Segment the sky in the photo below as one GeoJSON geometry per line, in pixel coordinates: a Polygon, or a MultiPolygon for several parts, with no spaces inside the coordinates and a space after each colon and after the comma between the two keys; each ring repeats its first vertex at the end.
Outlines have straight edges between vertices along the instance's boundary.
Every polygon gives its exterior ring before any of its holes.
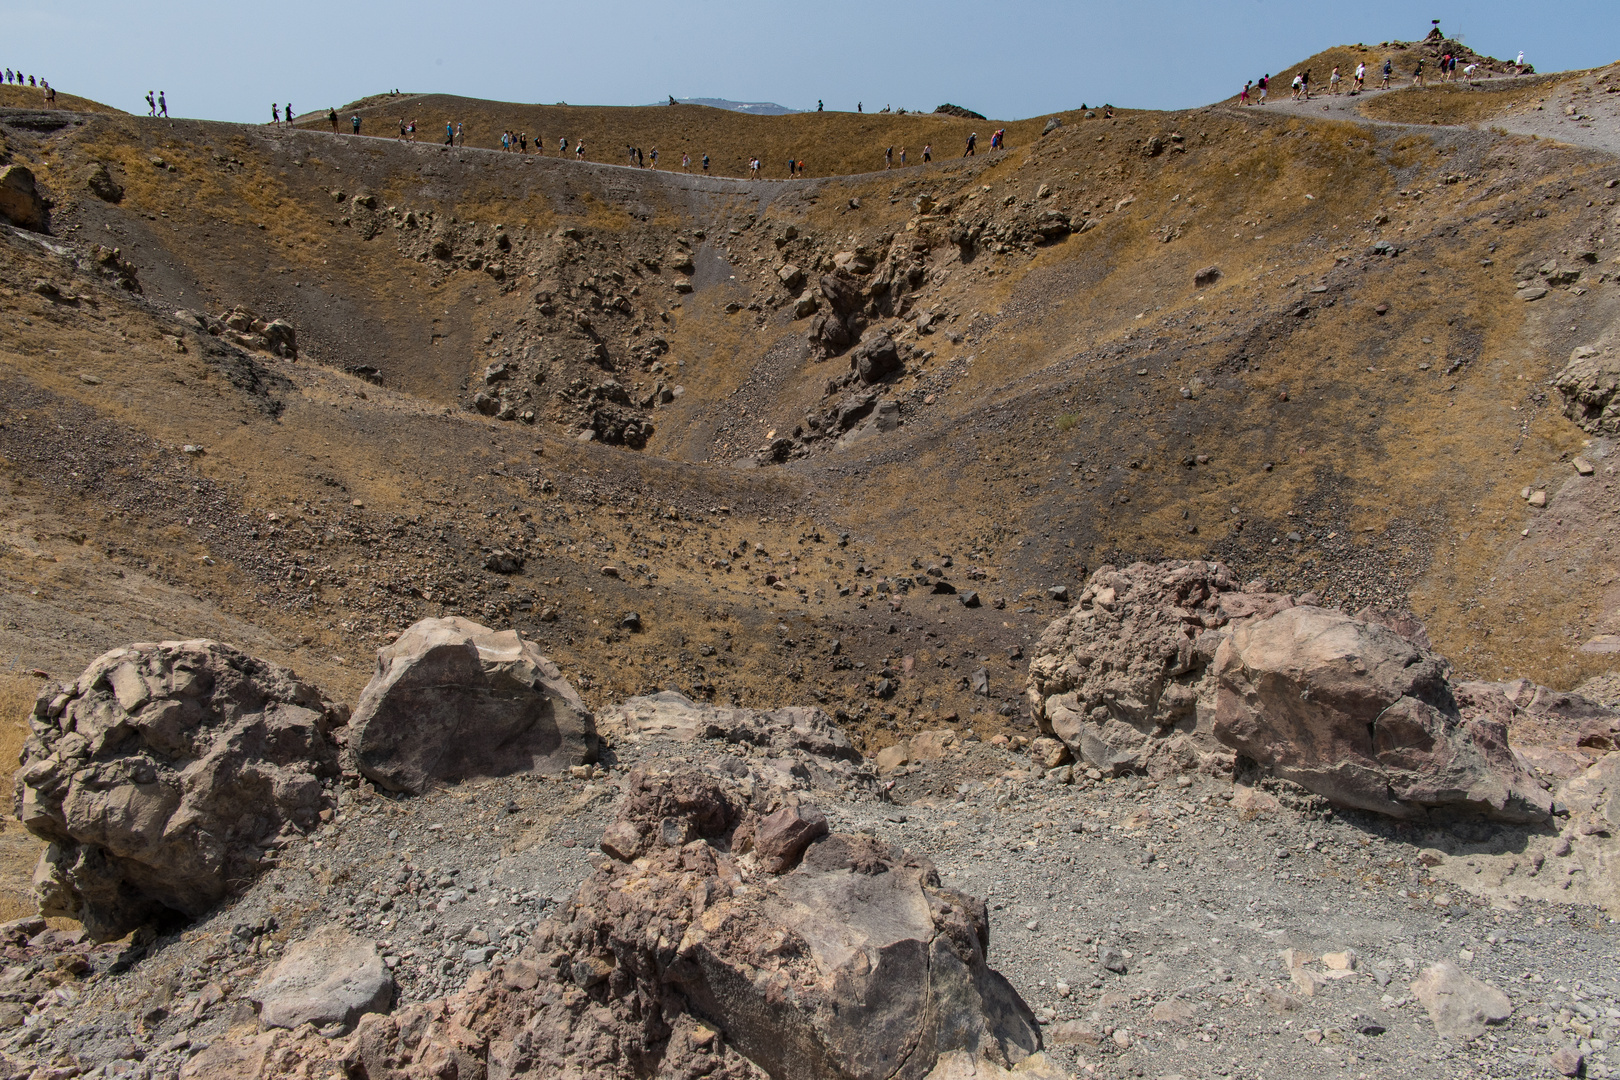
{"type": "Polygon", "coordinates": [[[165,90],[173,115],[232,121],[267,121],[272,100],[311,112],[395,88],[519,102],[628,105],[660,103],[670,96],[777,102],[792,107],[931,109],[947,101],[1005,120],[1103,103],[1140,108],[1181,108],[1206,104],[1332,45],[1420,39],[1438,17],[1443,30],[1479,52],[1510,59],[1522,50],[1539,71],[1592,67],[1620,59],[1620,1],[1566,0],[1549,9],[1515,0],[1413,4],[1406,0],[1295,4],[1282,0],[935,0],[820,0],[816,4],[727,0],[619,0],[429,3],[286,0],[273,4],[189,0],[52,2],[0,0],[0,65],[43,77],[58,89],[143,113],[146,90],[165,90]]]}

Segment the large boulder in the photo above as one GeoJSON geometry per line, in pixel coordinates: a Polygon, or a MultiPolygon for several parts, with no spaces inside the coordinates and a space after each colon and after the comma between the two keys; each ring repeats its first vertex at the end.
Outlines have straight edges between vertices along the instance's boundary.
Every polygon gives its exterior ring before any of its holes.
{"type": "Polygon", "coordinates": [[[461,617],[421,620],[378,653],[377,671],[363,692],[351,722],[350,743],[362,774],[386,789],[422,794],[431,783],[528,771],[555,774],[596,759],[597,740],[593,716],[556,666],[514,630],[497,632],[461,617]]]}
{"type": "Polygon", "coordinates": [[[342,718],[320,692],[287,670],[216,642],[198,640],[134,645],[106,653],[91,664],[73,685],[47,690],[37,701],[15,786],[16,812],[28,830],[50,842],[34,877],[40,913],[77,918],[98,940],[116,938],[169,910],[198,917],[260,869],[263,858],[289,837],[311,829],[331,802],[328,790],[340,771],[328,727],[342,718]]]}
{"type": "Polygon", "coordinates": [[[1056,737],[1089,766],[1110,774],[1145,771],[1158,775],[1202,767],[1218,772],[1230,770],[1231,759],[1213,739],[1214,685],[1208,669],[1232,619],[1266,614],[1293,603],[1288,597],[1260,591],[1240,592],[1228,569],[1221,563],[1196,561],[1102,567],[1093,574],[1072,608],[1047,626],[1030,659],[1027,694],[1032,714],[1043,732],[1056,737]]]}
{"type": "MultiPolygon", "coordinates": [[[[1021,1075],[1042,1076],[1039,1029],[1026,1003],[986,961],[988,926],[984,902],[941,886],[933,866],[867,836],[823,834],[811,807],[762,804],[743,795],[751,787],[691,770],[658,776],[637,769],[628,779],[625,802],[607,834],[624,842],[603,845],[612,857],[585,882],[562,920],[541,926],[528,948],[490,973],[460,1010],[475,1026],[461,1045],[483,1050],[490,1078],[696,1076],[797,1078],[999,1076],[1002,1069],[1021,1065],[1021,1075]],[[767,866],[756,847],[765,836],[793,836],[767,866]]],[[[409,1054],[410,1026],[403,1020],[362,1023],[350,1049],[350,1071],[375,1076],[409,1054]]]]}
{"type": "Polygon", "coordinates": [[[868,341],[864,341],[852,351],[850,358],[851,368],[862,384],[869,385],[880,381],[902,370],[903,364],[894,341],[886,335],[881,334],[868,341]]]}
{"type": "Polygon", "coordinates": [[[1213,663],[1218,686],[1214,734],[1223,743],[1282,777],[1341,804],[1412,819],[1436,807],[1486,811],[1505,818],[1526,820],[1544,817],[1552,800],[1525,773],[1509,748],[1506,723],[1486,710],[1461,710],[1441,658],[1386,626],[1320,607],[1294,607],[1240,626],[1221,645],[1213,663]]]}
{"type": "Polygon", "coordinates": [[[16,226],[36,232],[48,231],[48,208],[45,201],[38,191],[33,174],[26,166],[13,164],[0,168],[0,217],[16,226]]]}

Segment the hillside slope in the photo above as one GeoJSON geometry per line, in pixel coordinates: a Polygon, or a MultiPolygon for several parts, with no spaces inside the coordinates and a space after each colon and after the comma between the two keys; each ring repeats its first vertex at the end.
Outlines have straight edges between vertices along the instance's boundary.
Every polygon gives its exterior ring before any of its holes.
{"type": "MultiPolygon", "coordinates": [[[[1106,563],[1165,556],[1220,556],[1244,574],[1337,603],[1416,607],[1442,649],[1479,674],[1521,673],[1565,686],[1609,664],[1575,646],[1615,627],[1604,474],[1580,479],[1567,463],[1584,445],[1545,386],[1574,346],[1598,337],[1616,315],[1605,263],[1616,167],[1605,154],[1451,125],[1418,130],[1215,106],[1184,113],[1067,114],[1049,135],[1040,120],[1008,125],[1012,150],[896,171],[794,181],[745,181],[325,133],[85,114],[51,132],[0,121],[11,155],[32,165],[56,205],[49,242],[8,231],[0,351],[8,387],[0,436],[18,524],[26,514],[42,553],[14,557],[8,642],[25,666],[71,667],[140,627],[131,582],[197,597],[196,614],[176,606],[164,634],[225,633],[229,627],[342,694],[364,682],[370,649],[414,618],[444,611],[524,627],[600,700],[666,685],[752,704],[823,700],[872,746],[953,714],[982,734],[1021,729],[1021,651],[1059,606],[1047,593],[1106,563]],[[904,368],[869,385],[848,381],[850,348],[806,335],[835,305],[797,315],[824,275],[841,282],[865,342],[890,335],[904,368]],[[297,327],[298,361],[244,349],[173,313],[239,306],[297,327]],[[1551,259],[1574,268],[1577,283],[1527,305],[1514,290],[1551,259]],[[95,249],[115,245],[139,277],[138,295],[102,278],[95,249]],[[83,177],[100,162],[125,190],[117,204],[92,195],[83,177]],[[111,576],[98,622],[81,618],[82,601],[111,576]],[[1549,490],[1549,510],[1528,509],[1524,488],[1549,490]]],[[[417,98],[474,119],[670,149],[705,132],[736,158],[750,140],[829,168],[854,168],[898,130],[967,130],[954,118],[810,114],[763,118],[692,108],[533,110],[417,98]]]]}

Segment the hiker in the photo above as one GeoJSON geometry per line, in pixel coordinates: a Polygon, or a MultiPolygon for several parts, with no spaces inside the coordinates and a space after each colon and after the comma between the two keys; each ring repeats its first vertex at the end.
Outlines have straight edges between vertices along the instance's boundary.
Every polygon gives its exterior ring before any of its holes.
{"type": "Polygon", "coordinates": [[[1339,68],[1336,65],[1332,70],[1330,77],[1330,94],[1337,97],[1339,93],[1340,79],[1339,68]]]}
{"type": "Polygon", "coordinates": [[[158,103],[160,115],[165,118],[169,116],[167,108],[165,93],[161,90],[158,95],[158,103]]]}
{"type": "Polygon", "coordinates": [[[293,127],[294,115],[293,107],[290,103],[286,103],[284,109],[284,115],[286,124],[289,128],[293,127]]]}
{"type": "Polygon", "coordinates": [[[975,131],[968,136],[963,157],[976,155],[976,143],[978,136],[975,131]]]}
{"type": "Polygon", "coordinates": [[[281,123],[281,119],[278,104],[273,102],[272,105],[272,121],[275,126],[279,128],[281,123]]]}
{"type": "Polygon", "coordinates": [[[402,118],[398,121],[399,131],[399,137],[400,141],[405,141],[406,129],[406,121],[402,118]]]}
{"type": "Polygon", "coordinates": [[[1246,106],[1250,104],[1250,88],[1252,85],[1252,80],[1248,80],[1238,95],[1238,104],[1241,106],[1246,106]]]}
{"type": "Polygon", "coordinates": [[[1478,67],[1478,63],[1471,63],[1463,68],[1463,73],[1466,79],[1472,79],[1478,67]]]}
{"type": "Polygon", "coordinates": [[[885,149],[884,158],[885,163],[884,168],[887,170],[893,168],[893,158],[894,150],[892,146],[885,149]]]}
{"type": "Polygon", "coordinates": [[[862,112],[862,103],[858,100],[857,107],[857,112],[860,113],[862,112]]]}
{"type": "Polygon", "coordinates": [[[1301,85],[1303,100],[1310,101],[1310,84],[1311,78],[1310,71],[1307,69],[1301,73],[1301,85]]]}
{"type": "Polygon", "coordinates": [[[456,144],[463,146],[465,145],[465,140],[464,125],[461,121],[456,123],[456,144]]]}
{"type": "Polygon", "coordinates": [[[899,164],[902,169],[906,167],[907,154],[906,147],[901,147],[899,154],[899,164]]]}
{"type": "Polygon", "coordinates": [[[1259,95],[1258,103],[1261,105],[1265,104],[1268,96],[1269,86],[1269,73],[1262,76],[1262,78],[1258,81],[1259,95]]]}
{"type": "Polygon", "coordinates": [[[709,155],[706,153],[702,155],[701,162],[702,171],[706,174],[710,171],[710,160],[709,155]]]}
{"type": "Polygon", "coordinates": [[[683,152],[681,161],[683,172],[689,172],[691,160],[689,154],[683,152]]]}
{"type": "Polygon", "coordinates": [[[417,129],[417,122],[414,118],[409,122],[408,129],[408,139],[413,142],[417,129]]]}
{"type": "Polygon", "coordinates": [[[500,141],[501,149],[505,152],[510,150],[510,132],[503,130],[500,141]]]}
{"type": "Polygon", "coordinates": [[[804,174],[804,166],[805,164],[803,159],[798,159],[797,164],[797,168],[798,174],[802,177],[804,174]]]}
{"type": "Polygon", "coordinates": [[[361,133],[361,118],[358,114],[354,114],[351,118],[352,129],[352,133],[357,136],[361,133]]]}
{"type": "Polygon", "coordinates": [[[562,156],[567,154],[569,143],[567,137],[561,137],[559,140],[559,152],[562,156]]]}
{"type": "Polygon", "coordinates": [[[1382,70],[1381,89],[1388,89],[1392,75],[1392,60],[1386,57],[1382,70]]]}
{"type": "Polygon", "coordinates": [[[1366,71],[1366,66],[1364,62],[1358,62],[1355,72],[1352,94],[1359,94],[1363,91],[1366,71]]]}
{"type": "Polygon", "coordinates": [[[1419,57],[1417,61],[1413,76],[1413,85],[1420,86],[1425,85],[1423,72],[1425,61],[1424,57],[1419,57]]]}
{"type": "Polygon", "coordinates": [[[582,161],[584,160],[585,146],[583,140],[576,141],[575,153],[576,159],[582,161]]]}
{"type": "Polygon", "coordinates": [[[1525,53],[1521,50],[1518,54],[1515,63],[1515,76],[1522,75],[1525,67],[1524,59],[1525,53]]]}
{"type": "Polygon", "coordinates": [[[339,120],[334,108],[329,107],[328,116],[328,120],[332,128],[334,134],[338,134],[338,126],[339,120]]]}
{"type": "Polygon", "coordinates": [[[156,108],[155,99],[153,94],[150,90],[145,97],[149,107],[149,116],[156,116],[156,108]]]}
{"type": "Polygon", "coordinates": [[[821,112],[824,111],[824,107],[822,99],[818,99],[817,112],[821,112]]]}
{"type": "Polygon", "coordinates": [[[1297,72],[1291,82],[1291,99],[1296,101],[1300,100],[1301,77],[1297,72]]]}
{"type": "Polygon", "coordinates": [[[446,146],[454,146],[454,127],[452,123],[447,120],[446,127],[446,146]]]}
{"type": "Polygon", "coordinates": [[[636,163],[638,167],[645,167],[645,158],[643,153],[640,148],[637,148],[636,153],[636,163]]]}
{"type": "Polygon", "coordinates": [[[526,132],[520,132],[518,138],[520,154],[526,155],[528,151],[528,143],[529,141],[526,132]]]}
{"type": "Polygon", "coordinates": [[[796,172],[796,160],[790,157],[788,164],[788,177],[791,178],[795,176],[796,172]]]}
{"type": "Polygon", "coordinates": [[[657,170],[658,165],[659,150],[655,147],[650,151],[651,169],[657,170]]]}
{"type": "Polygon", "coordinates": [[[931,162],[931,144],[925,144],[922,153],[924,163],[931,162]]]}

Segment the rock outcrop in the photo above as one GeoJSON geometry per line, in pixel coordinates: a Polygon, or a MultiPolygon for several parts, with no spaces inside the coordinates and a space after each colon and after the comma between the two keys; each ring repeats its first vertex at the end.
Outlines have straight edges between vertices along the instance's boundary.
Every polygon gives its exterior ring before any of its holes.
{"type": "Polygon", "coordinates": [[[377,670],[361,697],[352,719],[350,744],[361,772],[383,788],[420,794],[433,782],[530,771],[552,774],[595,760],[597,741],[593,716],[555,665],[513,629],[499,632],[458,617],[420,620],[378,653],[377,670]]]}
{"type": "MultiPolygon", "coordinates": [[[[825,821],[806,805],[753,805],[742,787],[693,771],[654,776],[637,769],[628,779],[625,802],[603,841],[612,858],[586,881],[564,919],[543,925],[523,952],[471,987],[459,1013],[475,1025],[459,1045],[492,1076],[698,1076],[798,1078],[971,1075],[982,1060],[986,1075],[1017,1064],[1039,1066],[1040,1035],[1031,1011],[1006,981],[987,965],[988,921],[983,902],[941,886],[933,866],[868,837],[824,833],[825,821]]],[[[411,1024],[401,1017],[363,1020],[352,1044],[350,1068],[376,1077],[413,1051],[411,1024]]]]}
{"type": "Polygon", "coordinates": [[[1544,757],[1549,778],[1569,777],[1585,762],[1548,748],[1570,737],[1574,723],[1591,739],[1612,740],[1616,715],[1590,702],[1521,684],[1455,683],[1416,620],[1368,610],[1354,616],[1297,602],[1256,582],[1239,591],[1224,565],[1197,561],[1100,568],[1071,610],[1048,626],[1030,663],[1028,698],[1036,721],[1090,768],[1113,774],[1140,771],[1156,776],[1197,769],[1229,774],[1241,757],[1335,802],[1411,819],[1438,807],[1517,820],[1541,820],[1551,810],[1550,781],[1538,783],[1528,766],[1544,757]],[[1522,757],[1509,746],[1516,739],[1527,747],[1522,757]]]}
{"type": "Polygon", "coordinates": [[[1553,384],[1564,400],[1563,413],[1589,434],[1613,436],[1620,433],[1620,400],[1615,395],[1620,386],[1620,351],[1613,340],[1604,340],[1594,345],[1578,347],[1573,351],[1567,365],[1553,378],[1553,384]]]}
{"type": "Polygon", "coordinates": [[[295,327],[283,319],[266,319],[243,307],[237,306],[218,318],[193,310],[181,310],[174,313],[175,317],[186,325],[232,342],[245,349],[267,352],[286,359],[297,359],[298,354],[295,327]]]}
{"type": "Polygon", "coordinates": [[[327,731],[342,718],[315,688],[299,681],[293,673],[211,640],[131,645],[98,657],[72,685],[46,690],[36,705],[16,782],[16,811],[28,830],[50,842],[35,874],[35,891],[41,914],[74,917],[98,940],[118,937],[167,911],[198,917],[259,870],[262,859],[288,837],[309,830],[331,801],[327,789],[338,773],[337,757],[327,731]]]}
{"type": "Polygon", "coordinates": [[[0,168],[0,218],[18,227],[37,232],[46,232],[48,227],[48,206],[38,190],[32,172],[24,165],[13,164],[0,168]]]}

